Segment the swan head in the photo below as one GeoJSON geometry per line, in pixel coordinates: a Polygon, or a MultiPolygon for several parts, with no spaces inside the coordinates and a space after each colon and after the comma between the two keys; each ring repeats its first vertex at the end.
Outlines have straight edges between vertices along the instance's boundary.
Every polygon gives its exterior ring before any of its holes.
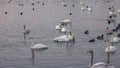
{"type": "Polygon", "coordinates": [[[93,53],[93,50],[90,50],[86,53],[88,54],[93,53]]]}
{"type": "Polygon", "coordinates": [[[29,40],[33,39],[35,38],[31,36],[30,35],[29,40]]]}

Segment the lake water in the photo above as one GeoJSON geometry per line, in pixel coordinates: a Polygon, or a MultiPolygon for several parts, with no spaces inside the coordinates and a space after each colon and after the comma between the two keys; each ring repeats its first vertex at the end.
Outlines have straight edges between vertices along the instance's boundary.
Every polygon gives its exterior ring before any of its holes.
{"type": "MultiPolygon", "coordinates": [[[[33,0],[27,0],[29,1],[23,0],[12,0],[9,4],[8,1],[10,0],[0,0],[0,9],[1,7],[0,14],[0,46],[2,50],[1,49],[0,56],[0,68],[88,68],[88,66],[90,59],[90,55],[89,55],[85,53],[91,49],[95,52],[94,59],[94,63],[97,62],[101,61],[105,62],[107,59],[105,51],[105,49],[108,43],[106,43],[100,40],[97,40],[93,43],[89,43],[88,40],[94,38],[99,35],[104,34],[105,34],[106,27],[107,27],[113,28],[114,26],[113,25],[109,26],[105,20],[109,17],[108,11],[109,12],[108,8],[112,5],[117,9],[120,9],[120,0],[114,0],[109,3],[104,3],[103,0],[99,0],[96,2],[98,0],[85,0],[81,1],[85,3],[85,5],[91,6],[93,7],[92,14],[91,13],[91,12],[86,10],[83,12],[80,7],[80,0],[33,0]],[[56,25],[60,24],[60,20],[61,21],[65,19],[70,19],[72,22],[72,31],[75,35],[75,43],[69,42],[63,43],[59,43],[53,42],[53,38],[64,34],[58,32],[55,28],[56,25]],[[35,43],[41,43],[49,46],[49,49],[45,50],[35,51],[35,57],[34,59],[30,58],[32,57],[31,48],[30,50],[31,45],[30,41],[27,37],[26,42],[26,44],[24,44],[23,31],[23,24],[25,24],[27,29],[31,29],[31,34],[35,39],[34,38],[35,43]],[[88,29],[90,30],[90,34],[85,36],[84,31],[88,29]],[[67,4],[67,8],[62,5],[62,2],[66,2],[64,3],[67,4]],[[19,4],[23,4],[23,6],[19,6],[19,4]],[[20,15],[21,12],[23,12],[23,15],[20,15]],[[31,5],[31,3],[33,3],[36,5],[31,5]],[[44,6],[42,6],[42,3],[44,3],[44,6]],[[70,16],[69,13],[73,13],[70,16]],[[72,6],[74,3],[75,7],[72,6]],[[34,8],[36,10],[31,10],[34,8]],[[7,14],[4,13],[7,12],[7,14]]],[[[111,64],[118,68],[120,67],[120,52],[119,48],[120,48],[119,43],[115,44],[117,48],[117,52],[115,54],[111,55],[111,64]]],[[[117,23],[120,23],[120,16],[117,12],[117,17],[116,19],[117,23]]]]}

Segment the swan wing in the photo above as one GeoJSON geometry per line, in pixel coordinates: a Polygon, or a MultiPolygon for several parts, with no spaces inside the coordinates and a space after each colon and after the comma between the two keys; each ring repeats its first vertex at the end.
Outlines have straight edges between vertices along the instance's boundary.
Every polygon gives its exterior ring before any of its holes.
{"type": "Polygon", "coordinates": [[[61,32],[66,32],[67,30],[65,27],[61,29],[61,32]]]}
{"type": "Polygon", "coordinates": [[[120,38],[116,37],[115,36],[112,40],[111,38],[111,42],[119,42],[120,40],[120,38]]]}
{"type": "Polygon", "coordinates": [[[60,30],[61,29],[60,25],[58,25],[54,28],[57,30],[60,30]]]}
{"type": "Polygon", "coordinates": [[[117,48],[114,46],[109,46],[104,50],[107,52],[115,52],[117,48]]]}
{"type": "Polygon", "coordinates": [[[115,68],[115,67],[109,64],[103,62],[99,62],[95,64],[90,68],[115,68]]]}
{"type": "Polygon", "coordinates": [[[63,36],[55,37],[53,40],[55,41],[62,42],[71,40],[65,35],[61,35],[63,36]]]}
{"type": "Polygon", "coordinates": [[[49,47],[46,45],[41,44],[37,44],[33,46],[32,49],[44,49],[49,47]]]}
{"type": "Polygon", "coordinates": [[[107,63],[101,62],[97,62],[99,63],[95,63],[91,68],[105,68],[105,64],[107,63]]]}

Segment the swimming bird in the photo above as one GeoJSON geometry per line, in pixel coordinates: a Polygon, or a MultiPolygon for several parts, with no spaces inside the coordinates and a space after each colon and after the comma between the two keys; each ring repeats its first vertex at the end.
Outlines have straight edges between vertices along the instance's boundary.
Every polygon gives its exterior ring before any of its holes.
{"type": "Polygon", "coordinates": [[[119,37],[120,37],[120,33],[116,36],[119,37]]]}
{"type": "Polygon", "coordinates": [[[84,33],[85,34],[89,34],[89,30],[85,30],[84,33]]]}
{"type": "Polygon", "coordinates": [[[61,23],[62,26],[67,26],[69,23],[71,27],[72,23],[69,19],[64,19],[66,20],[62,20],[61,23]]]}
{"type": "Polygon", "coordinates": [[[61,32],[66,33],[68,30],[64,27],[62,27],[61,30],[61,32]]]}
{"type": "Polygon", "coordinates": [[[23,12],[21,12],[20,15],[23,15],[23,12]]]}
{"type": "Polygon", "coordinates": [[[34,50],[47,49],[48,49],[48,46],[47,45],[39,44],[34,44],[33,38],[34,39],[32,36],[28,38],[31,40],[31,45],[32,57],[33,59],[35,57],[34,50]]]}
{"type": "Polygon", "coordinates": [[[70,40],[75,41],[75,37],[73,33],[71,32],[67,32],[66,35],[64,35],[57,37],[54,38],[53,41],[58,42],[65,42],[70,41],[72,41],[70,40]]]}
{"type": "Polygon", "coordinates": [[[113,34],[113,30],[109,30],[108,26],[106,29],[106,34],[108,35],[112,35],[113,34]]]}
{"type": "Polygon", "coordinates": [[[24,32],[22,33],[26,34],[30,34],[30,30],[25,28],[27,27],[24,25],[23,24],[24,32]]]}
{"type": "Polygon", "coordinates": [[[31,40],[31,49],[35,50],[38,49],[48,49],[48,46],[47,45],[39,44],[34,44],[33,38],[34,39],[31,35],[31,37],[28,38],[31,40]]]}
{"type": "Polygon", "coordinates": [[[67,7],[67,3],[66,5],[63,1],[62,4],[64,7],[67,7]]]}
{"type": "Polygon", "coordinates": [[[95,39],[94,38],[92,39],[91,39],[87,42],[92,42],[90,43],[95,42],[95,39]]]}
{"type": "Polygon", "coordinates": [[[84,5],[83,7],[82,5],[81,8],[84,14],[85,9],[84,5]]]}
{"type": "Polygon", "coordinates": [[[5,12],[6,15],[9,13],[5,12]]]}
{"type": "Polygon", "coordinates": [[[62,28],[62,26],[60,25],[58,25],[54,28],[57,30],[61,30],[62,28]]]}
{"type": "Polygon", "coordinates": [[[105,50],[106,53],[112,53],[116,52],[117,48],[115,46],[111,45],[107,45],[106,49],[105,50]]]}
{"type": "Polygon", "coordinates": [[[120,13],[120,9],[118,9],[117,12],[120,13]]]}
{"type": "Polygon", "coordinates": [[[23,32],[24,36],[24,40],[26,40],[26,35],[29,35],[30,34],[30,30],[25,28],[27,27],[24,25],[23,24],[24,31],[23,32]]]}
{"type": "Polygon", "coordinates": [[[109,55],[110,56],[108,53],[108,61],[107,59],[108,63],[102,62],[100,62],[93,64],[93,57],[94,55],[93,50],[91,50],[86,53],[91,55],[91,61],[89,65],[90,68],[115,68],[113,65],[109,64],[110,59],[109,55]]]}
{"type": "Polygon", "coordinates": [[[118,37],[114,37],[114,34],[113,34],[110,41],[112,43],[116,43],[120,42],[120,38],[118,37]]]}
{"type": "Polygon", "coordinates": [[[102,34],[101,36],[97,36],[96,39],[101,40],[105,39],[104,38],[104,35],[102,34]]]}
{"type": "Polygon", "coordinates": [[[91,12],[92,15],[92,6],[90,7],[86,6],[87,10],[91,12]]]}

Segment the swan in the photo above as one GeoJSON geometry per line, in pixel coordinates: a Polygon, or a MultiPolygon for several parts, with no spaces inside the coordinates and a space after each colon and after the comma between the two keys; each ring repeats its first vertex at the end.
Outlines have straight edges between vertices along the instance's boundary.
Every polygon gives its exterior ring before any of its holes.
{"type": "Polygon", "coordinates": [[[66,26],[67,26],[67,24],[73,25],[72,24],[72,22],[68,19],[64,19],[66,20],[61,21],[61,25],[66,26]]]}
{"type": "Polygon", "coordinates": [[[80,5],[84,4],[82,3],[84,2],[80,2],[80,5]]]}
{"type": "Polygon", "coordinates": [[[81,8],[83,11],[84,13],[85,8],[83,5],[81,8]]]}
{"type": "Polygon", "coordinates": [[[54,28],[57,30],[61,30],[61,25],[58,25],[54,28]]]}
{"type": "Polygon", "coordinates": [[[112,53],[116,52],[116,49],[118,49],[114,46],[110,45],[109,44],[105,50],[106,53],[112,53]]]}
{"type": "Polygon", "coordinates": [[[115,43],[120,42],[120,38],[118,37],[114,37],[114,35],[113,33],[110,41],[111,43],[115,43]]]}
{"type": "Polygon", "coordinates": [[[118,9],[117,12],[120,13],[120,9],[118,9]]]}
{"type": "Polygon", "coordinates": [[[75,38],[72,32],[69,32],[68,34],[57,37],[54,38],[53,41],[58,42],[65,42],[73,40],[74,42],[75,38]]]}
{"type": "Polygon", "coordinates": [[[114,12],[110,11],[109,14],[110,15],[114,14],[114,12]]]}
{"type": "MultiPolygon", "coordinates": [[[[100,62],[93,64],[93,55],[94,55],[92,50],[88,51],[87,53],[91,54],[91,61],[89,67],[92,68],[115,68],[113,65],[109,64],[109,61],[108,63],[100,62]]],[[[110,58],[109,55],[108,53],[108,55],[108,62],[110,58]]]]}
{"type": "Polygon", "coordinates": [[[62,3],[62,4],[65,8],[67,5],[63,2],[62,3]]]}
{"type": "Polygon", "coordinates": [[[24,29],[23,33],[26,34],[30,34],[30,30],[25,28],[27,27],[24,25],[23,24],[24,29]]]}
{"type": "Polygon", "coordinates": [[[62,29],[61,27],[61,32],[65,32],[63,33],[67,32],[67,30],[64,26],[62,29]]]}
{"type": "Polygon", "coordinates": [[[48,46],[47,45],[39,44],[34,44],[33,37],[28,38],[31,40],[31,48],[32,50],[41,49],[48,49],[48,46]]]}
{"type": "Polygon", "coordinates": [[[92,8],[90,7],[87,8],[88,11],[92,11],[92,8]]]}

